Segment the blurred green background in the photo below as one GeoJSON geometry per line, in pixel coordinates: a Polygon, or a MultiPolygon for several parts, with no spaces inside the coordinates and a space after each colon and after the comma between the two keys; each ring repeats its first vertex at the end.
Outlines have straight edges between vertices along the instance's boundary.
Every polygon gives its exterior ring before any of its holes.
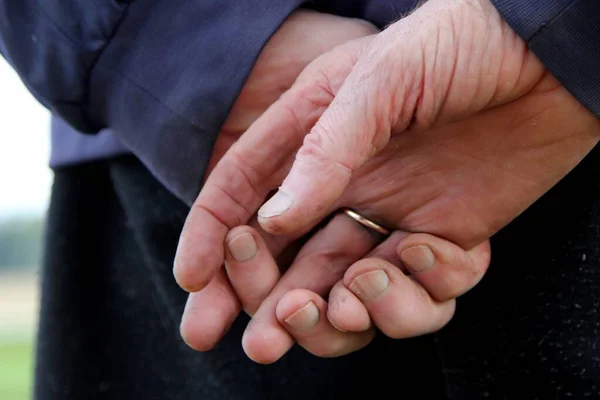
{"type": "Polygon", "coordinates": [[[4,400],[24,400],[30,398],[30,386],[32,379],[32,341],[22,341],[11,343],[0,343],[0,359],[2,359],[2,365],[0,365],[0,398],[4,400]]]}
{"type": "Polygon", "coordinates": [[[43,238],[43,216],[29,216],[0,220],[0,400],[27,400],[31,398],[31,389],[34,365],[33,361],[39,296],[38,289],[38,275],[41,256],[41,245],[43,238]]]}

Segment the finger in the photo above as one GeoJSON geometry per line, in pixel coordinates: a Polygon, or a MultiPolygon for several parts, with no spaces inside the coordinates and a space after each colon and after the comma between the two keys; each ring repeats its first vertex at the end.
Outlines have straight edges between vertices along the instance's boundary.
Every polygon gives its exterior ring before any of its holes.
{"type": "Polygon", "coordinates": [[[345,287],[341,279],[332,289],[329,295],[329,305],[327,309],[327,317],[330,323],[338,330],[345,332],[363,332],[372,328],[371,319],[367,309],[353,293],[345,287]]]}
{"type": "Polygon", "coordinates": [[[484,242],[467,251],[449,241],[427,234],[413,234],[400,242],[397,247],[397,253],[402,262],[412,275],[427,291],[436,301],[443,301],[455,298],[465,293],[475,286],[483,278],[491,260],[491,253],[489,240],[484,242]]]}
{"type": "Polygon", "coordinates": [[[327,318],[327,303],[318,295],[305,289],[297,289],[286,294],[278,303],[276,309],[276,315],[279,322],[293,336],[297,343],[310,353],[320,357],[338,357],[359,350],[371,342],[375,334],[375,330],[371,328],[361,332],[343,332],[333,327],[327,318]]]}
{"type": "Polygon", "coordinates": [[[364,305],[368,311],[374,324],[387,336],[393,338],[407,338],[435,332],[447,324],[453,316],[455,308],[455,301],[439,302],[431,298],[427,292],[420,284],[404,274],[398,267],[386,261],[374,258],[367,258],[359,261],[349,268],[344,277],[344,284],[364,305]]]}
{"type": "Polygon", "coordinates": [[[289,169],[286,165],[294,152],[300,145],[304,133],[294,120],[298,118],[306,119],[315,111],[313,103],[293,104],[296,100],[289,96],[285,96],[280,103],[268,110],[242,137],[219,162],[211,174],[190,211],[184,226],[177,251],[174,266],[174,273],[179,286],[190,292],[201,290],[212,277],[215,271],[223,262],[223,243],[228,230],[234,227],[247,224],[253,212],[257,210],[275,184],[276,178],[283,179],[280,175],[289,169]],[[289,112],[281,111],[289,108],[297,111],[298,117],[289,112]],[[275,157],[262,158],[262,153],[276,154],[275,157]]]}
{"type": "Polygon", "coordinates": [[[259,308],[244,333],[242,344],[247,355],[253,360],[260,363],[271,363],[276,361],[290,349],[294,342],[293,338],[278,321],[275,313],[277,304],[284,295],[294,289],[307,289],[323,297],[335,283],[341,279],[346,268],[369,251],[379,239],[354,221],[343,215],[337,215],[320,231],[315,234],[302,249],[290,269],[284,274],[275,287],[259,308]]]}
{"type": "Polygon", "coordinates": [[[192,348],[198,351],[207,351],[213,348],[228,330],[240,311],[240,304],[227,279],[225,270],[221,270],[204,290],[189,295],[184,311],[180,327],[180,333],[184,341],[192,348]]]}
{"type": "Polygon", "coordinates": [[[223,243],[228,230],[236,226],[247,224],[270,192],[281,183],[292,163],[294,155],[302,143],[303,139],[332,100],[333,96],[347,75],[355,58],[354,53],[359,46],[352,42],[328,54],[332,61],[326,62],[329,58],[313,64],[302,73],[295,85],[266,111],[229,150],[212,171],[194,204],[186,220],[177,251],[174,264],[174,274],[179,286],[190,292],[199,291],[206,285],[223,262],[223,243]]]}
{"type": "MultiPolygon", "coordinates": [[[[397,87],[388,87],[389,82],[381,68],[389,68],[377,60],[385,60],[385,51],[381,50],[376,57],[366,57],[356,64],[334,99],[305,139],[288,174],[277,193],[259,211],[259,221],[266,231],[274,234],[295,232],[313,224],[328,214],[349,183],[353,172],[362,166],[386,146],[389,141],[392,129],[403,130],[410,120],[420,89],[416,86],[419,81],[417,76],[405,80],[397,87]]],[[[411,57],[400,58],[394,72],[401,75],[409,72],[419,72],[415,65],[409,65],[411,57]]]]}
{"type": "Polygon", "coordinates": [[[251,316],[253,315],[275,285],[280,276],[279,269],[275,261],[263,239],[255,230],[247,226],[242,226],[232,229],[226,239],[227,247],[225,264],[229,280],[244,310],[251,316]]]}
{"type": "MultiPolygon", "coordinates": [[[[371,318],[366,307],[354,293],[344,286],[343,280],[340,280],[332,289],[329,296],[328,318],[331,324],[341,330],[352,332],[361,332],[369,329],[372,325],[371,318]]],[[[372,250],[366,257],[384,260],[395,265],[401,265],[396,249],[396,244],[410,235],[410,233],[398,230],[393,232],[387,239],[372,250]]]]}
{"type": "MultiPolygon", "coordinates": [[[[240,234],[250,232],[257,245],[257,256],[245,263],[236,261],[228,262],[228,270],[231,276],[226,276],[225,270],[219,271],[207,287],[201,291],[190,294],[184,312],[180,329],[183,338],[194,350],[205,351],[211,349],[220,341],[240,312],[240,304],[247,310],[254,312],[259,304],[268,294],[276,282],[279,275],[279,271],[276,264],[272,263],[259,264],[266,258],[262,254],[272,254],[276,256],[296,239],[292,236],[272,236],[265,233],[254,219],[251,223],[252,227],[242,227],[234,229],[230,235],[230,239],[234,241],[240,234]]],[[[241,237],[233,245],[234,251],[238,258],[247,258],[252,250],[252,244],[247,242],[248,237],[241,237]]]]}

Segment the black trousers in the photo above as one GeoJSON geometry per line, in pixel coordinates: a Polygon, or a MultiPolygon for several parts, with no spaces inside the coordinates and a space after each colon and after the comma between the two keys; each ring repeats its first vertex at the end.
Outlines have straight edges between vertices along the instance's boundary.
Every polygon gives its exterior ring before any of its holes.
{"type": "Polygon", "coordinates": [[[172,261],[187,208],[166,191],[135,158],[128,156],[56,170],[48,222],[42,278],[41,312],[36,355],[35,396],[36,400],[155,399],[343,399],[362,398],[409,399],[521,399],[600,398],[600,152],[595,150],[575,171],[492,240],[493,263],[487,275],[476,288],[459,299],[456,318],[437,334],[406,340],[391,340],[382,336],[364,350],[339,359],[318,359],[296,347],[275,365],[263,366],[248,361],[241,348],[241,335],[248,319],[242,315],[219,346],[211,352],[198,353],[188,349],[179,336],[178,328],[186,296],[172,278],[172,261]]]}

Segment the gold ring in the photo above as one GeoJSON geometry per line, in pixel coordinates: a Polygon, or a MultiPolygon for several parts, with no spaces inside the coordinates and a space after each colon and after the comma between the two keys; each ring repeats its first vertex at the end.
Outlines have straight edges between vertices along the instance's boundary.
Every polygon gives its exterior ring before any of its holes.
{"type": "Polygon", "coordinates": [[[373,230],[382,235],[387,236],[391,233],[390,231],[380,225],[361,215],[352,209],[345,208],[341,211],[348,216],[362,225],[368,228],[373,230]]]}

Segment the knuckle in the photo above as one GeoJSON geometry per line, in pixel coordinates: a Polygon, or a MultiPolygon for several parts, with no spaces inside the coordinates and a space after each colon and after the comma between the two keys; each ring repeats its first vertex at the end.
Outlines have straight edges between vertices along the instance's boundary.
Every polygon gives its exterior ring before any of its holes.
{"type": "Polygon", "coordinates": [[[297,110],[305,107],[315,111],[309,119],[297,118],[303,132],[308,131],[314,124],[318,118],[322,113],[317,111],[327,109],[335,97],[336,93],[332,80],[335,80],[335,73],[325,68],[321,69],[313,69],[309,66],[298,79],[298,84],[294,86],[294,89],[284,94],[283,98],[289,101],[281,102],[293,115],[298,116],[297,110]]]}
{"type": "Polygon", "coordinates": [[[293,131],[296,135],[304,135],[310,128],[306,126],[307,122],[299,114],[297,108],[298,104],[301,104],[309,99],[309,95],[304,93],[304,91],[299,90],[291,93],[285,93],[283,99],[287,101],[281,101],[281,112],[286,114],[290,122],[289,126],[291,126],[293,131]]]}
{"type": "Polygon", "coordinates": [[[230,161],[232,166],[231,171],[225,178],[214,183],[215,189],[219,191],[227,200],[224,204],[226,213],[230,215],[232,209],[237,211],[233,214],[237,219],[245,222],[249,215],[253,214],[251,208],[256,207],[260,199],[263,188],[261,184],[261,174],[253,168],[251,164],[245,161],[244,157],[234,150],[231,153],[230,161]]]}
{"type": "MultiPolygon", "coordinates": [[[[356,135],[352,135],[342,138],[341,135],[340,128],[334,128],[335,121],[345,120],[340,107],[332,106],[327,111],[323,118],[315,125],[309,134],[305,137],[302,145],[297,154],[296,159],[325,169],[335,171],[340,170],[344,173],[350,173],[364,162],[372,152],[370,142],[367,134],[356,135]]],[[[360,129],[359,132],[367,132],[367,130],[360,129]]]]}
{"type": "Polygon", "coordinates": [[[296,157],[298,160],[307,161],[321,165],[325,165],[333,161],[330,157],[326,149],[328,148],[332,148],[332,140],[333,136],[327,128],[321,123],[313,128],[313,130],[304,138],[302,146],[299,150],[296,157]]]}
{"type": "Polygon", "coordinates": [[[233,175],[217,183],[213,183],[210,189],[210,198],[200,199],[193,204],[190,212],[199,215],[207,215],[229,229],[245,224],[253,213],[251,210],[256,207],[258,202],[256,199],[257,193],[245,174],[241,172],[233,175]]]}
{"type": "Polygon", "coordinates": [[[325,70],[313,70],[309,67],[299,77],[295,86],[290,90],[283,94],[279,103],[281,112],[287,114],[294,133],[300,137],[304,137],[317,122],[319,118],[332,102],[335,96],[335,92],[331,84],[331,73],[325,70]]]}

